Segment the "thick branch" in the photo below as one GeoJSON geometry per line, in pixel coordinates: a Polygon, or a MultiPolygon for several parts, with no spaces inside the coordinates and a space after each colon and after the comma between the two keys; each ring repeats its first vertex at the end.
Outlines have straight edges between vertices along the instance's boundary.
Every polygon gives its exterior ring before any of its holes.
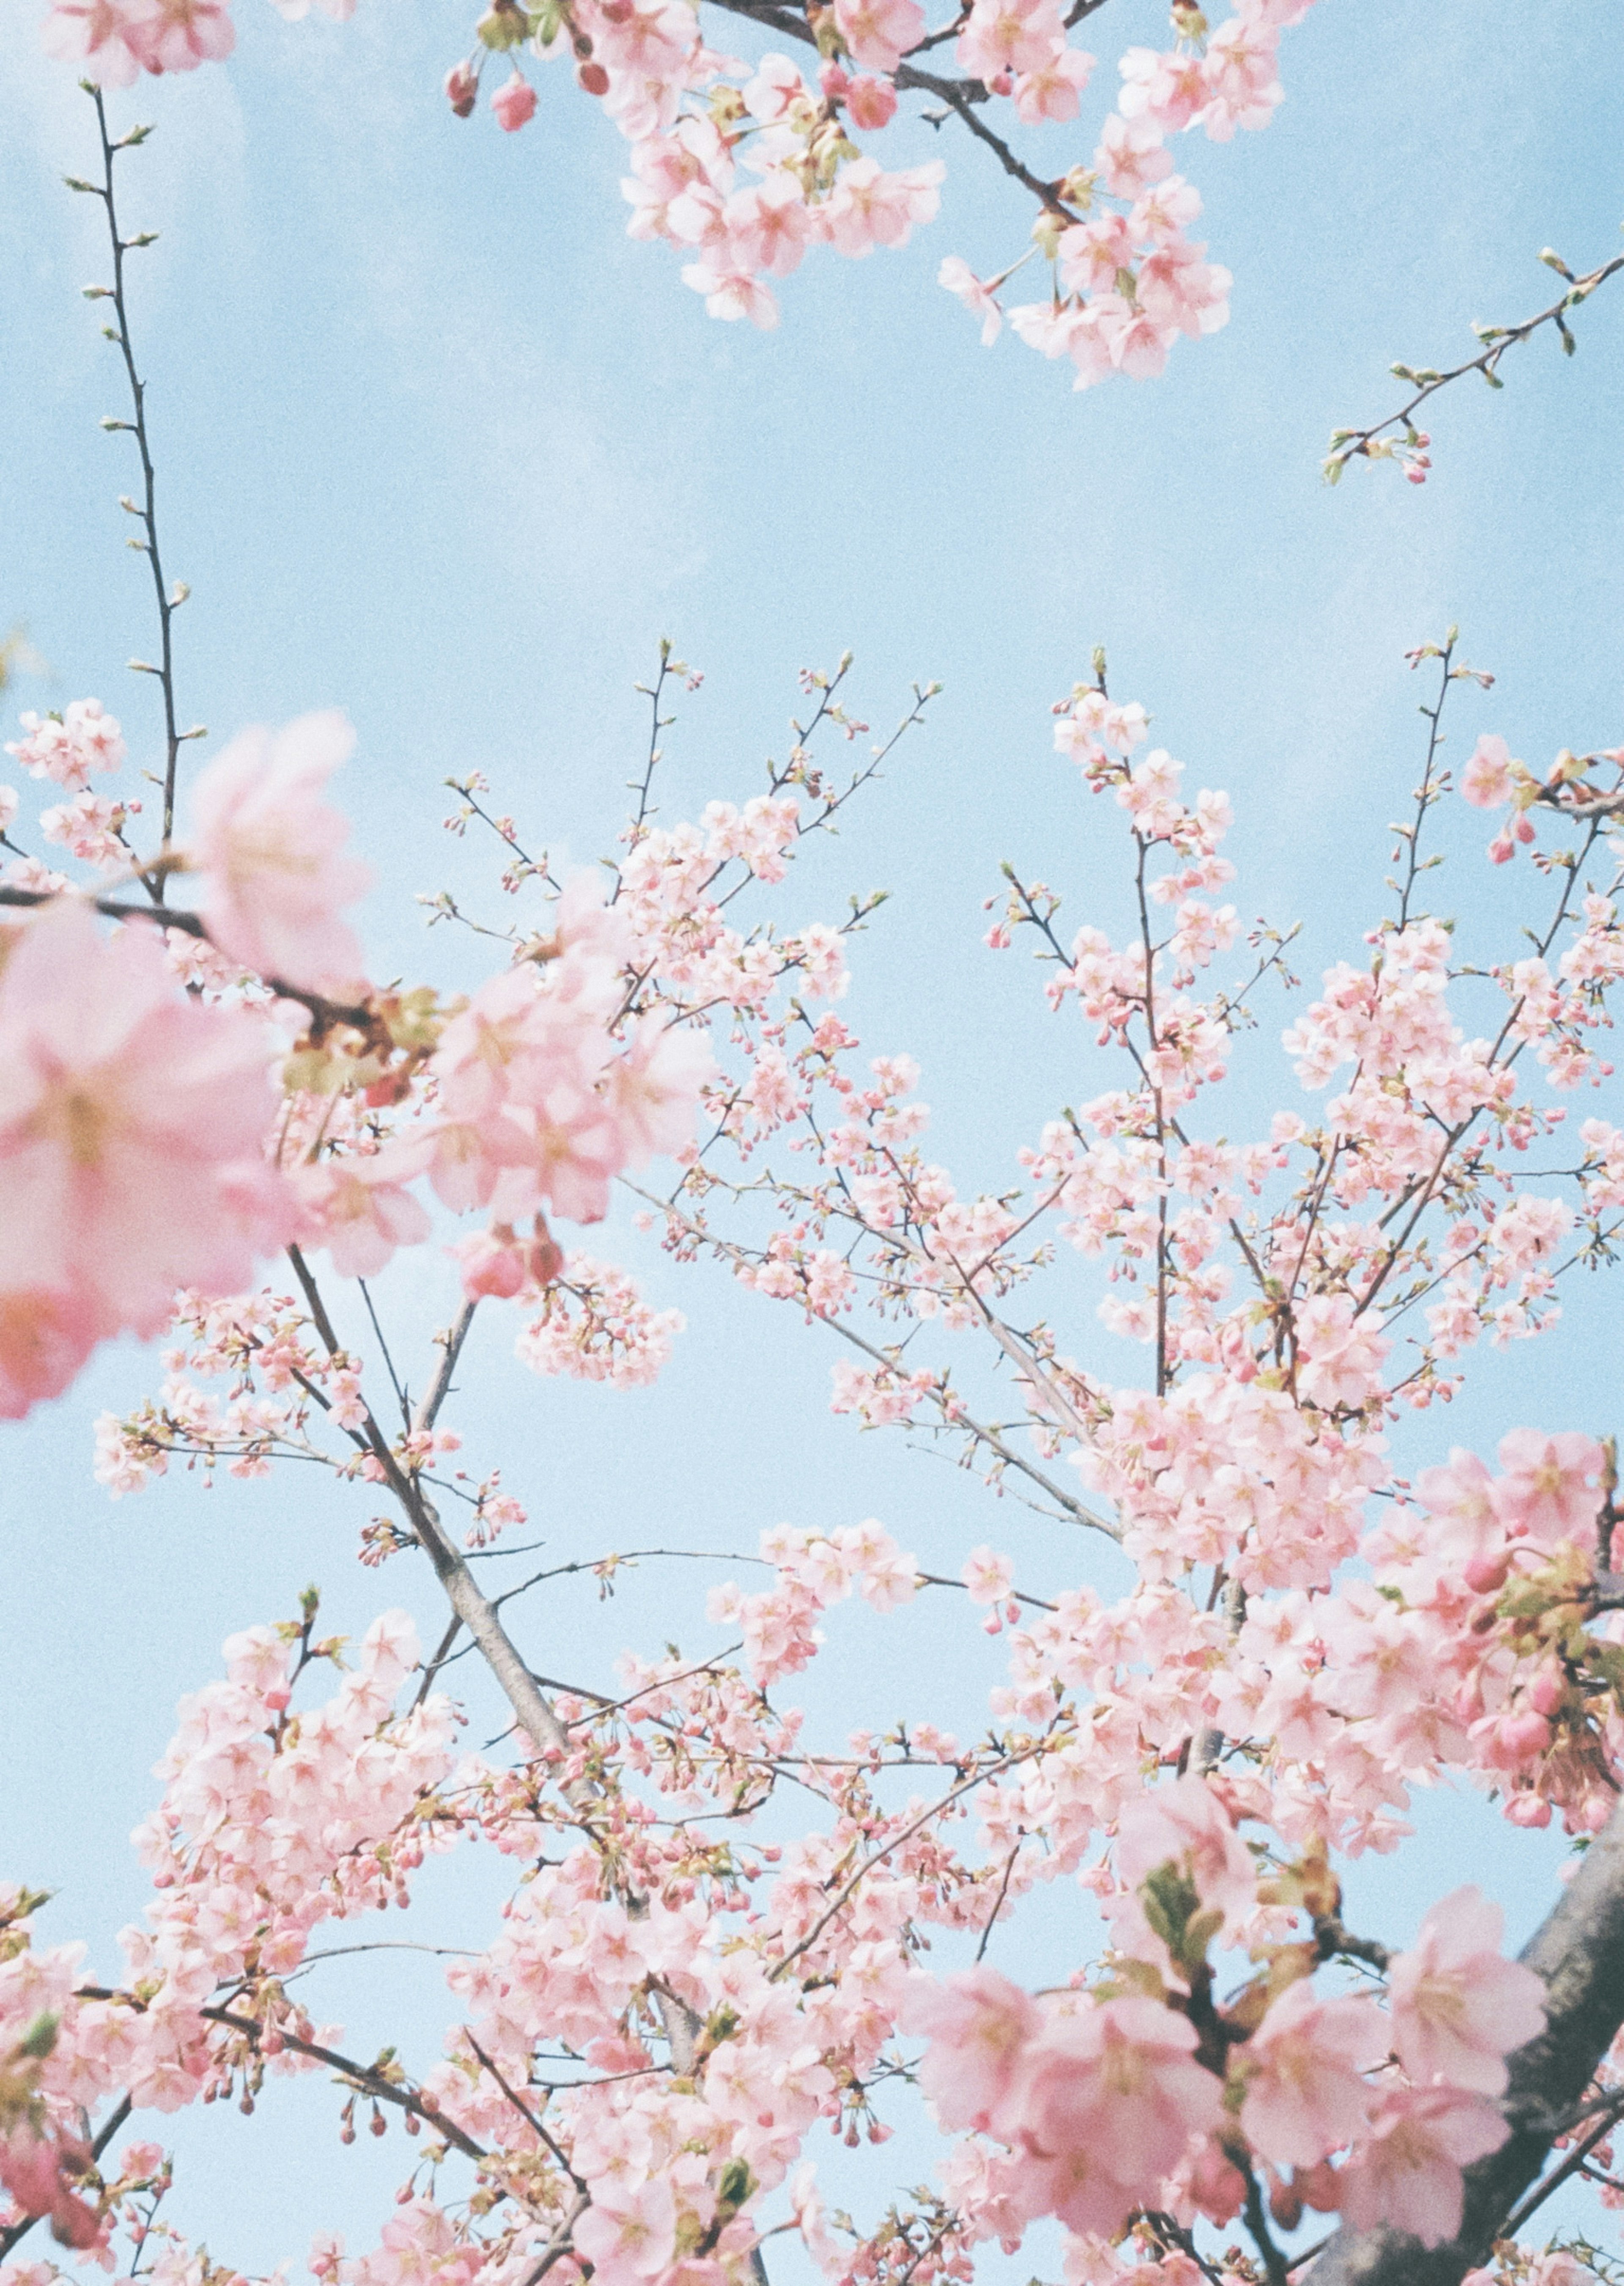
{"type": "Polygon", "coordinates": [[[1306,2274],[1305,2286],[1456,2286],[1469,2270],[1486,2263],[1515,2205],[1539,2175],[1554,2140],[1553,2125],[1571,2112],[1624,2020],[1624,1804],[1584,1855],[1570,1887],[1519,1957],[1547,1983],[1546,2031],[1511,2057],[1506,2109],[1514,2131],[1502,2149],[1465,2170],[1465,2211],[1460,2235],[1446,2246],[1426,2250],[1413,2237],[1384,2229],[1366,2233],[1341,2230],[1306,2274]]]}

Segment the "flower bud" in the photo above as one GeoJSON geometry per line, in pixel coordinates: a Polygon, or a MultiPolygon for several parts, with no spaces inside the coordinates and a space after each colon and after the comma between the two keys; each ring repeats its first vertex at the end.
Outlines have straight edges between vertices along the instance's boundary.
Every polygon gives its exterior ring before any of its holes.
{"type": "Polygon", "coordinates": [[[534,89],[516,68],[508,80],[492,99],[492,109],[499,125],[504,131],[514,132],[525,125],[533,115],[537,106],[537,98],[534,89]]]}
{"type": "Polygon", "coordinates": [[[1524,1707],[1502,1718],[1499,1723],[1496,1742],[1502,1756],[1507,1763],[1519,1762],[1544,1751],[1550,1742],[1550,1725],[1545,1717],[1531,1707],[1524,1707]]]}
{"type": "Polygon", "coordinates": [[[859,129],[871,131],[880,130],[889,123],[896,110],[896,94],[890,81],[871,75],[862,75],[851,81],[847,99],[851,119],[859,129]]]}
{"type": "Polygon", "coordinates": [[[1526,1700],[1541,1715],[1553,1717],[1565,1702],[1567,1695],[1566,1681],[1559,1669],[1543,1669],[1524,1694],[1526,1700]]]}
{"type": "Polygon", "coordinates": [[[587,60],[578,66],[576,75],[579,85],[586,93],[600,99],[608,93],[610,83],[608,73],[602,65],[594,60],[587,60]]]}
{"type": "Polygon", "coordinates": [[[445,92],[455,117],[463,118],[469,116],[476,106],[478,90],[477,76],[466,63],[458,63],[447,74],[444,83],[445,92]]]}

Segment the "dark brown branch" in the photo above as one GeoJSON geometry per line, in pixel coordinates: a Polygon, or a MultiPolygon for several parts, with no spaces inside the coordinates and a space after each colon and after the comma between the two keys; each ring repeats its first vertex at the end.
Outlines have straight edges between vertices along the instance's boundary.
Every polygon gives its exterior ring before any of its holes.
{"type": "Polygon", "coordinates": [[[1402,428],[1407,441],[1416,440],[1413,416],[1432,395],[1470,373],[1481,373],[1491,386],[1501,387],[1497,368],[1508,347],[1525,341],[1546,325],[1555,324],[1570,355],[1576,344],[1566,323],[1566,312],[1589,298],[1603,283],[1624,268],[1624,255],[1618,256],[1581,278],[1576,278],[1548,251],[1541,256],[1569,280],[1567,291],[1552,305],[1518,325],[1476,328],[1486,346],[1474,358],[1446,372],[1397,364],[1391,369],[1398,377],[1415,383],[1415,392],[1399,410],[1367,430],[1334,431],[1323,473],[1334,484],[1352,458],[1391,457],[1380,442],[1390,431],[1402,428]]]}

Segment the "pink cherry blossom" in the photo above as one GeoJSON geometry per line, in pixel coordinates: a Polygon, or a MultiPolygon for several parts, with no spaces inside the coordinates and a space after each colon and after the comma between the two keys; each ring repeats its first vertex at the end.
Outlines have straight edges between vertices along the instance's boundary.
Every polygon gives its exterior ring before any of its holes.
{"type": "Polygon", "coordinates": [[[785,117],[795,104],[810,99],[800,68],[790,58],[770,51],[762,57],[753,77],[745,85],[742,94],[747,110],[763,125],[775,125],[785,117]]]}
{"type": "Polygon", "coordinates": [[[905,246],[914,225],[934,220],[939,202],[938,186],[945,171],[938,161],[896,174],[886,174],[872,158],[863,158],[847,165],[826,207],[830,240],[840,253],[855,256],[865,256],[877,246],[905,246]]]}
{"type": "Polygon", "coordinates": [[[992,289],[975,276],[960,256],[945,257],[938,272],[938,283],[959,299],[968,310],[981,319],[981,345],[991,346],[1002,327],[1003,315],[992,289]]]}
{"type": "Polygon", "coordinates": [[[269,1043],[258,1021],[240,1012],[199,1007],[174,990],[156,936],[136,926],[104,939],[87,908],[68,903],[43,911],[17,935],[0,976],[0,1150],[9,1206],[0,1223],[0,1293],[5,1294],[7,1337],[23,1344],[7,1361],[15,1386],[34,1390],[83,1344],[89,1329],[153,1331],[168,1316],[177,1287],[230,1292],[248,1282],[256,1253],[275,1244],[287,1226],[288,1207],[262,1155],[274,1106],[267,1075],[269,1043]]]}
{"type": "Polygon", "coordinates": [[[1504,1913],[1473,1887],[1465,1887],[1434,1904],[1424,1918],[1414,1949],[1395,1956],[1387,1971],[1395,2048],[1410,2079],[1424,2085],[1439,2082],[1490,2097],[1502,2093],[1508,2082],[1504,2057],[1537,2036],[1545,2023],[1544,1987],[1534,1972],[1501,1957],[1504,1913]]]}
{"type": "Polygon", "coordinates": [[[917,0],[834,0],[835,20],[851,53],[860,65],[884,74],[894,74],[901,59],[924,37],[926,18],[917,0]]]}
{"type": "Polygon", "coordinates": [[[903,2019],[906,2030],[931,2042],[918,2069],[919,2084],[944,2128],[994,2128],[1002,2117],[1025,2050],[1043,2030],[1044,2019],[1037,2003],[1009,1979],[982,1965],[934,1983],[920,1977],[911,1983],[903,2019]]]}
{"type": "Polygon", "coordinates": [[[423,1205],[404,1187],[392,1161],[380,1157],[331,1160],[294,1169],[290,1178],[304,1211],[305,1243],[328,1249],[335,1270],[343,1277],[373,1277],[381,1273],[400,1247],[420,1244],[430,1235],[430,1222],[423,1205]]]}
{"type": "Polygon", "coordinates": [[[1034,125],[1045,121],[1066,122],[1078,116],[1080,93],[1086,85],[1095,59],[1090,54],[1064,45],[1048,59],[1016,76],[1013,93],[1018,115],[1024,122],[1034,125]]]}
{"type": "Polygon", "coordinates": [[[1162,130],[1148,118],[1126,119],[1116,112],[1107,118],[1094,161],[1108,187],[1116,196],[1138,200],[1148,186],[1172,173],[1172,158],[1163,146],[1162,130]]]}
{"type": "Polygon", "coordinates": [[[957,43],[956,56],[962,68],[989,83],[1006,72],[1033,73],[1049,65],[1064,41],[1064,23],[1059,0],[974,0],[957,43]]]}
{"type": "Polygon", "coordinates": [[[1463,2204],[1462,2167],[1502,2147],[1511,2132],[1496,2109],[1478,2097],[1449,2087],[1395,2089],[1384,2097],[1374,2118],[1372,2134],[1338,2178],[1344,2221],[1358,2231],[1382,2225],[1413,2235],[1425,2246],[1437,2246],[1454,2237],[1460,2228],[1463,2204]]]}
{"type": "Polygon", "coordinates": [[[1548,1436],[1531,1430],[1516,1430],[1502,1439],[1498,1453],[1503,1474],[1493,1490],[1495,1508],[1509,1532],[1526,1535],[1547,1548],[1565,1539],[1584,1543],[1594,1535],[1600,1498],[1596,1484],[1604,1456],[1595,1439],[1573,1431],[1548,1436]]]}
{"type": "Polygon", "coordinates": [[[1222,2118],[1221,2088],[1216,2077],[1193,2059],[1197,2036],[1188,2020],[1149,1998],[1128,1998],[1051,2014],[1041,2035],[1024,2049],[1018,2076],[998,2114],[997,2132],[1013,2135],[1043,2173],[1043,2203],[1074,2230],[1112,2234],[1135,2206],[1155,2203],[1156,2189],[1179,2164],[1194,2139],[1217,2129],[1222,2118]]]}
{"type": "Polygon", "coordinates": [[[971,1551],[960,1573],[973,1603],[981,1605],[995,1604],[1007,1598],[1013,1584],[1013,1565],[1008,1557],[983,1545],[971,1551]]]}
{"type": "Polygon", "coordinates": [[[889,79],[861,75],[851,80],[846,92],[846,102],[854,124],[863,131],[878,131],[889,124],[896,111],[897,102],[895,89],[889,79]]]}
{"type": "Polygon", "coordinates": [[[1204,1907],[1221,1913],[1232,1934],[1256,1904],[1257,1877],[1254,1861],[1212,1787],[1199,1777],[1190,1776],[1144,1793],[1125,1806],[1118,1823],[1115,1863],[1120,1880],[1130,1888],[1136,1888],[1148,1875],[1170,1862],[1188,1872],[1204,1907]]]}
{"type": "Polygon", "coordinates": [[[145,69],[153,75],[195,69],[201,62],[223,59],[235,49],[235,28],[223,0],[156,0],[152,12],[138,18],[128,35],[145,69]]]}
{"type": "Polygon", "coordinates": [[[1273,2005],[1239,2057],[1246,2091],[1240,2116],[1246,2135],[1256,2149],[1275,2167],[1311,2166],[1362,2135],[1368,2123],[1374,2092],[1363,2074],[1384,2059],[1388,2043],[1386,2026],[1373,2000],[1363,1996],[1325,1998],[1305,1979],[1290,1986],[1273,2005]]]}
{"type": "Polygon", "coordinates": [[[262,975],[316,991],[352,992],[364,978],[364,958],[351,929],[338,918],[340,909],[365,894],[372,880],[371,869],[341,853],[349,831],[345,820],[320,800],[320,788],[353,749],[354,734],[342,714],[330,713],[304,715],[275,734],[257,728],[240,734],[201,775],[194,789],[193,857],[204,879],[201,910],[213,941],[222,950],[262,975]]]}
{"type": "MultiPolygon", "coordinates": [[[[8,743],[4,750],[20,761],[35,777],[46,777],[73,792],[86,787],[92,769],[115,770],[127,753],[119,721],[106,713],[99,699],[72,701],[59,717],[25,711],[20,720],[25,735],[21,741],[8,743]]],[[[101,27],[100,36],[111,40],[117,33],[117,25],[101,27]]]]}
{"type": "MultiPolygon", "coordinates": [[[[48,56],[72,64],[83,76],[103,87],[128,87],[137,79],[146,52],[146,28],[156,15],[158,0],[55,0],[41,30],[42,45],[48,56]]],[[[24,716],[25,730],[38,718],[24,716]]]]}
{"type": "Polygon", "coordinates": [[[1496,734],[1481,735],[1461,773],[1460,790],[1465,800],[1478,808],[1498,808],[1510,799],[1513,789],[1513,762],[1505,739],[1496,734]]]}

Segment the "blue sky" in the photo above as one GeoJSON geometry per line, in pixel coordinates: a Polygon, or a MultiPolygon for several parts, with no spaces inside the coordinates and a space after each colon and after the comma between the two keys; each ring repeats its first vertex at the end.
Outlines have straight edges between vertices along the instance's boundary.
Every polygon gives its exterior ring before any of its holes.
{"type": "MultiPolygon", "coordinates": [[[[900,153],[950,161],[942,217],[903,256],[816,259],[786,284],[776,335],[714,324],[663,250],[625,239],[619,136],[554,70],[524,135],[450,119],[438,82],[467,34],[454,2],[286,26],[262,0],[240,0],[233,62],[112,100],[161,131],[126,167],[126,216],[164,233],[135,276],[169,564],[195,591],[179,623],[181,710],[217,733],[336,703],[360,735],[343,793],[384,879],[366,915],[379,969],[467,981],[467,953],[422,926],[414,892],[475,880],[473,858],[439,833],[445,775],[479,767],[540,842],[578,863],[609,849],[646,730],[634,685],[666,633],[707,674],[672,738],[667,816],[751,792],[797,705],[795,670],[857,650],[856,699],[879,731],[921,678],[946,687],[893,773],[783,896],[785,917],[808,919],[872,885],[895,894],[864,944],[847,1014],[877,1051],[906,1046],[923,1062],[935,1150],[970,1183],[1003,1179],[1042,1116],[1097,1085],[1081,1036],[1048,1020],[1030,972],[981,950],[981,905],[1005,855],[1065,890],[1072,923],[1115,908],[1114,846],[1050,747],[1047,709],[1106,644],[1117,694],[1140,698],[1194,781],[1232,790],[1240,910],[1306,919],[1302,973],[1358,949],[1421,749],[1405,650],[1455,621],[1497,690],[1460,701],[1456,736],[1498,728],[1530,761],[1620,738],[1622,290],[1581,313],[1571,363],[1546,339],[1512,356],[1503,393],[1462,386],[1437,402],[1432,481],[1356,469],[1335,493],[1317,476],[1328,430],[1391,408],[1390,359],[1453,359],[1475,319],[1521,317],[1550,297],[1541,245],[1587,268],[1617,248],[1624,107],[1612,15],[1585,0],[1323,1],[1283,43],[1287,104],[1267,133],[1183,146],[1212,251],[1237,277],[1229,329],[1178,352],[1164,381],[1072,394],[1065,374],[1006,338],[990,355],[934,275],[949,251],[989,270],[1017,249],[1026,217],[973,151],[916,126],[900,153]]],[[[424,1582],[354,1565],[355,1505],[303,1480],[204,1493],[183,1479],[114,1509],[89,1481],[90,1421],[154,1382],[154,1361],[130,1350],[103,1356],[69,1399],[4,1434],[0,1508],[12,1613],[0,1695],[11,1748],[0,1789],[5,1870],[59,1889],[47,1927],[105,1948],[141,1894],[122,1837],[148,1807],[175,1694],[214,1672],[219,1639],[321,1580],[336,1625],[401,1600],[438,1626],[424,1582]]],[[[563,1556],[647,1543],[749,1549],[764,1525],[880,1517],[938,1571],[989,1537],[1051,1583],[1096,1565],[937,1463],[830,1417],[819,1340],[717,1274],[680,1275],[619,1222],[608,1240],[690,1324],[662,1385],[633,1397],[534,1381],[489,1333],[462,1423],[563,1556]]],[[[122,549],[128,451],[95,423],[120,406],[112,357],[77,290],[106,268],[90,205],[58,185],[91,162],[89,105],[35,50],[33,0],[5,0],[1,120],[0,624],[22,618],[51,671],[18,704],[99,693],[151,751],[154,696],[121,666],[152,645],[143,566],[122,549]]],[[[358,2244],[398,2172],[398,2144],[338,2150],[323,2091],[303,2087],[238,2144],[218,2111],[183,2124],[196,2215],[219,2257],[267,2266],[335,2217],[358,2244]],[[294,2153],[311,2209],[288,2220],[294,2153]]],[[[1618,1419],[1616,1305],[1599,1289],[1573,1294],[1558,1336],[1483,1364],[1470,1400],[1405,1432],[1415,1466],[1519,1419],[1602,1431],[1618,1419]]],[[[1431,1817],[1415,1852],[1359,1877],[1391,1933],[1469,1866],[1528,1927],[1549,1897],[1553,1851],[1470,1809],[1431,1817]]],[[[847,1614],[813,1701],[843,1722],[920,1707],[964,1633],[923,1612],[897,1635],[847,1614]]],[[[536,1656],[560,1636],[601,1676],[621,1635],[706,1643],[698,1584],[661,1573],[657,1596],[599,1609],[584,1590],[532,1613],[536,1656]]],[[[1455,816],[1450,909],[1480,929],[1526,887],[1479,866],[1480,821],[1455,816]]],[[[1090,28],[1106,91],[1122,47],[1163,35],[1154,0],[1112,0],[1090,28]]],[[[394,1963],[373,1964],[331,2004],[365,2038],[390,2036],[394,1963]]],[[[463,1931],[496,1891],[489,1867],[431,1880],[434,1927],[463,1931]]],[[[396,1324],[425,1329],[445,1299],[432,1265],[412,1265],[390,1289],[396,1324]]],[[[1266,1013],[1233,1123],[1265,1115],[1281,1013],[1266,1013]]],[[[1076,1345],[1126,1380],[1137,1365],[1083,1310],[1076,1345]]],[[[440,2017],[426,1985],[407,2012],[426,2063],[440,2017]]]]}

